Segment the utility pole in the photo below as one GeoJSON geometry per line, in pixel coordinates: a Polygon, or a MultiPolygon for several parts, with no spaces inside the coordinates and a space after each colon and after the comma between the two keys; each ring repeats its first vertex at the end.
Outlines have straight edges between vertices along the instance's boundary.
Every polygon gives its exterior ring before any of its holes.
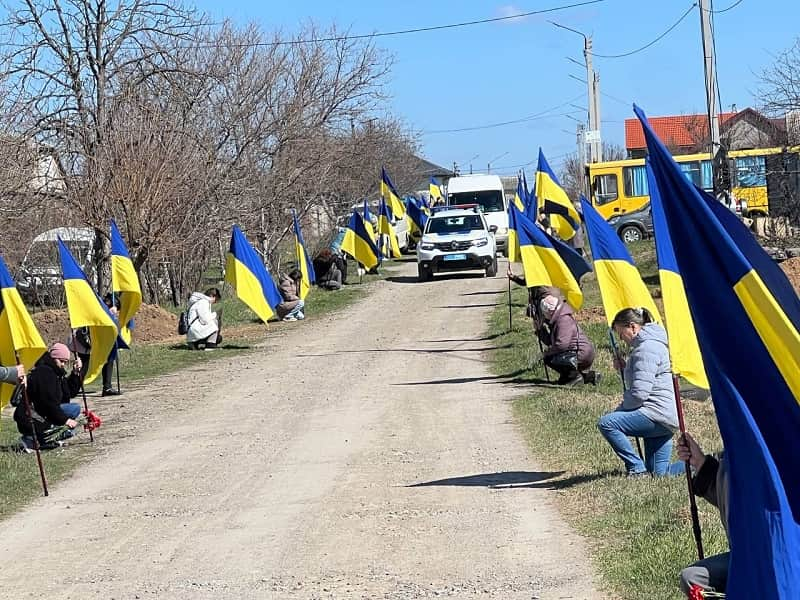
{"type": "Polygon", "coordinates": [[[580,35],[584,38],[584,56],[587,75],[586,79],[588,91],[588,114],[589,128],[586,132],[586,142],[589,146],[589,162],[599,162],[603,160],[602,151],[599,94],[599,75],[593,70],[592,51],[593,43],[591,37],[575,29],[550,21],[555,26],[580,35]]]}
{"type": "Polygon", "coordinates": [[[718,101],[717,94],[717,83],[716,64],[714,52],[713,30],[711,20],[712,13],[710,4],[710,0],[699,0],[701,23],[701,37],[703,46],[705,82],[710,138],[710,150],[713,175],[714,191],[715,195],[722,191],[722,174],[724,167],[725,154],[721,144],[719,117],[717,110],[718,101]]]}
{"type": "Polygon", "coordinates": [[[590,199],[586,179],[586,141],[585,128],[584,124],[580,123],[576,127],[577,155],[580,166],[579,183],[580,189],[587,199],[590,199]]]}

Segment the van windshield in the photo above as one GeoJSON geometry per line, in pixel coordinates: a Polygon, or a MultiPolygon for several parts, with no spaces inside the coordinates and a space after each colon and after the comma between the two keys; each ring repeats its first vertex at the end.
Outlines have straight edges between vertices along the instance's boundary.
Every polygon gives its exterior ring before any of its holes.
{"type": "Polygon", "coordinates": [[[449,205],[477,204],[481,206],[484,212],[500,212],[505,210],[503,192],[499,190],[484,190],[478,191],[461,192],[449,194],[449,205]]]}
{"type": "Polygon", "coordinates": [[[465,216],[432,218],[428,222],[427,233],[443,235],[451,234],[466,233],[476,230],[483,230],[483,224],[478,214],[465,216]]]}

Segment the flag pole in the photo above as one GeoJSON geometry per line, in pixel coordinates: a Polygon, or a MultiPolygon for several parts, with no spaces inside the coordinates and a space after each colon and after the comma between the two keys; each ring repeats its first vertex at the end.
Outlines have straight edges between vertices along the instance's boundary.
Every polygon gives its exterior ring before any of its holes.
{"type": "MultiPolygon", "coordinates": [[[[81,374],[80,379],[80,386],[84,408],[85,413],[88,417],[89,410],[88,409],[88,403],[84,383],[84,376],[85,375],[81,374]]],[[[92,429],[89,429],[90,441],[92,443],[94,442],[93,433],[92,429]]],[[[76,359],[78,356],[77,351],[76,349],[75,353],[76,359]]],[[[87,365],[86,365],[88,370],[88,363],[87,365]]]]}
{"type": "MultiPolygon", "coordinates": [[[[609,327],[609,337],[614,357],[618,361],[620,361],[620,354],[613,333],[613,329],[609,327]]],[[[644,460],[644,458],[639,437],[635,437],[637,450],[640,460],[644,460]]],[[[621,368],[618,372],[621,379],[623,394],[626,390],[624,377],[624,373],[621,368]]]]}
{"type": "Polygon", "coordinates": [[[541,322],[541,316],[538,306],[533,306],[533,317],[535,325],[535,334],[537,338],[542,359],[543,368],[548,384],[552,382],[551,381],[548,367],[544,361],[544,348],[543,343],[539,335],[539,330],[544,326],[541,322]]]}
{"type": "MultiPolygon", "coordinates": [[[[691,471],[690,463],[687,459],[685,463],[685,471],[688,491],[693,532],[697,549],[699,561],[704,559],[704,553],[702,541],[702,536],[697,505],[694,492],[691,471]]],[[[683,409],[680,394],[679,379],[677,374],[673,374],[673,387],[676,404],[680,434],[685,434],[685,425],[683,409]]]]}
{"type": "MultiPolygon", "coordinates": [[[[41,451],[37,431],[36,433],[32,415],[32,410],[28,394],[27,385],[27,381],[22,385],[23,395],[23,401],[25,409],[26,417],[32,433],[34,448],[41,480],[43,493],[45,497],[49,496],[49,492],[45,473],[41,456],[41,451]]],[[[17,364],[21,364],[19,356],[15,349],[15,356],[17,364]]]]}
{"type": "MultiPolygon", "coordinates": [[[[119,358],[119,344],[118,346],[119,334],[115,340],[115,365],[117,385],[117,392],[121,395],[120,375],[119,358]]],[[[112,289],[112,306],[116,306],[116,296],[114,291],[112,289]]]]}
{"type": "Polygon", "coordinates": [[[511,290],[511,279],[512,278],[508,277],[508,300],[509,322],[509,333],[512,329],[512,313],[511,290]]]}

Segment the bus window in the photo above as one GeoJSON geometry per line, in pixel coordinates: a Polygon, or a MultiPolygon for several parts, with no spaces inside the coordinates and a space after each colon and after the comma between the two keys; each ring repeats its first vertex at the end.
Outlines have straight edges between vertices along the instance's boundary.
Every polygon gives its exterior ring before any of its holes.
{"type": "Polygon", "coordinates": [[[714,187],[713,182],[713,177],[712,164],[710,160],[700,160],[701,178],[701,186],[704,190],[709,192],[713,192],[714,187]]]}
{"type": "Polygon", "coordinates": [[[618,186],[616,174],[608,174],[604,175],[595,175],[592,186],[595,204],[599,206],[613,202],[618,199],[618,186]]]}
{"type": "Polygon", "coordinates": [[[647,179],[645,165],[637,165],[639,166],[623,167],[624,193],[626,197],[649,196],[647,179]]]}
{"type": "Polygon", "coordinates": [[[683,162],[679,163],[679,167],[688,180],[696,186],[699,187],[703,187],[700,163],[699,161],[692,161],[688,162],[683,162]]]}
{"type": "Polygon", "coordinates": [[[758,187],[763,187],[767,185],[766,178],[765,156],[746,156],[735,158],[735,172],[737,187],[751,188],[758,187]]]}

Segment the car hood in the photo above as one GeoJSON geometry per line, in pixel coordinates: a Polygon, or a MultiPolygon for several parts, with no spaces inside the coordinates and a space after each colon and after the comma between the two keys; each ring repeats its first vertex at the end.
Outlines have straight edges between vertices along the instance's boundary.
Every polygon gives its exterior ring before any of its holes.
{"type": "Polygon", "coordinates": [[[442,234],[428,233],[423,236],[423,242],[440,243],[447,241],[470,241],[487,237],[487,233],[483,231],[473,231],[463,234],[442,234]]]}

